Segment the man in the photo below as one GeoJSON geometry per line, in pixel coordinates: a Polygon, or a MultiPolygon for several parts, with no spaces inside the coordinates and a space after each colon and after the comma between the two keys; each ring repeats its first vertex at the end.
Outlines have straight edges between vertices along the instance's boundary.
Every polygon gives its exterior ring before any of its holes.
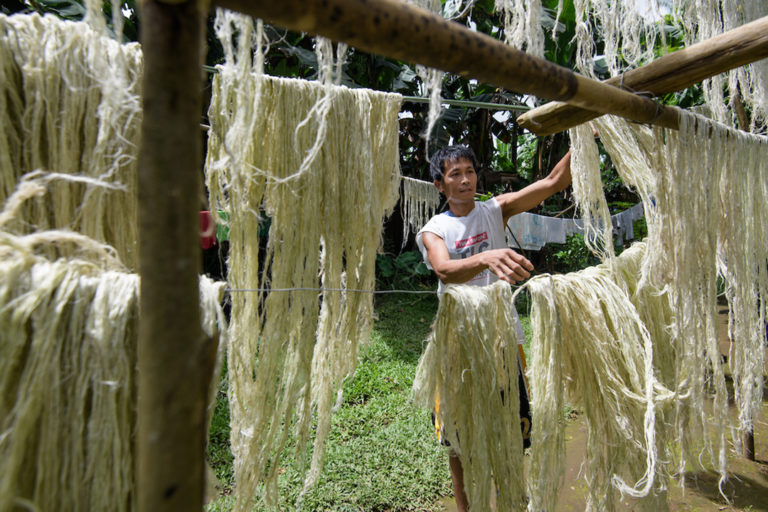
{"type": "MultiPolygon", "coordinates": [[[[475,201],[477,178],[477,160],[471,149],[466,146],[448,146],[437,151],[431,159],[430,170],[434,184],[447,201],[449,210],[434,216],[417,234],[416,240],[428,266],[434,270],[440,280],[438,293],[442,294],[446,284],[455,283],[484,286],[499,280],[514,283],[528,278],[533,267],[530,261],[506,246],[505,227],[509,217],[533,208],[552,195],[565,189],[571,182],[570,151],[558,162],[548,176],[516,192],[510,192],[484,202],[475,201]]],[[[463,481],[463,468],[458,457],[451,452],[449,461],[457,507],[460,512],[467,512],[467,501],[463,481]]]]}

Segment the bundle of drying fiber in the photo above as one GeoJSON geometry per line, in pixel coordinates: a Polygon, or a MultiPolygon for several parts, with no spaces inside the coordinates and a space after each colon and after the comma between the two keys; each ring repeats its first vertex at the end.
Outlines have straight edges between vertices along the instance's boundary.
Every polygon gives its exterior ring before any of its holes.
{"type": "MultiPolygon", "coordinates": [[[[722,132],[709,132],[710,124],[686,114],[682,117],[680,131],[663,133],[661,129],[635,128],[624,122],[611,119],[598,121],[598,128],[607,149],[627,184],[634,187],[648,204],[648,250],[641,266],[642,288],[666,290],[673,322],[663,327],[649,323],[653,329],[669,329],[670,343],[665,348],[675,358],[665,363],[662,377],[667,386],[690,399],[678,401],[674,420],[681,445],[678,469],[682,478],[686,461],[697,461],[703,449],[713,454],[712,463],[725,476],[725,425],[727,398],[716,333],[716,260],[720,171],[726,164],[722,132]],[[703,404],[710,390],[714,390],[714,410],[709,414],[703,404]]],[[[588,193],[577,193],[580,171],[578,164],[574,171],[574,190],[582,205],[605,204],[601,189],[583,187],[588,193]]],[[[593,145],[583,128],[570,131],[578,136],[574,139],[593,145]]],[[[599,161],[592,157],[589,165],[595,181],[599,175],[599,161]]],[[[574,161],[580,152],[574,149],[574,161]]]]}
{"type": "Polygon", "coordinates": [[[133,449],[132,433],[136,422],[135,395],[137,275],[98,270],[91,265],[62,260],[51,262],[17,258],[0,263],[0,349],[3,353],[0,392],[0,414],[4,434],[0,441],[0,510],[33,507],[38,510],[131,510],[134,498],[133,449]]]}
{"type": "MultiPolygon", "coordinates": [[[[644,206],[644,212],[649,232],[658,232],[658,211],[654,196],[657,186],[656,172],[652,169],[662,169],[666,168],[662,152],[658,150],[663,142],[658,140],[649,126],[631,123],[617,116],[605,115],[592,121],[599,135],[603,145],[624,184],[635,191],[642,199],[644,206]]],[[[599,162],[593,162],[594,172],[599,174],[599,162]]]]}
{"type": "Polygon", "coordinates": [[[139,128],[141,116],[140,85],[142,54],[137,43],[123,45],[108,37],[100,10],[82,22],[63,21],[53,16],[28,15],[0,16],[0,164],[0,203],[11,194],[22,175],[37,169],[85,176],[124,186],[122,191],[89,188],[77,183],[62,182],[46,203],[34,202],[27,204],[14,225],[16,229],[70,229],[109,244],[116,248],[129,268],[136,268],[136,172],[139,128]]]}
{"type": "MultiPolygon", "coordinates": [[[[381,246],[381,232],[384,218],[391,213],[398,199],[400,178],[397,118],[401,100],[400,95],[379,93],[367,90],[338,88],[339,97],[334,97],[329,125],[336,133],[327,137],[328,151],[323,155],[322,174],[318,177],[324,190],[319,198],[321,217],[321,286],[325,289],[375,290],[375,255],[381,246]],[[350,142],[355,151],[354,159],[348,159],[349,148],[343,144],[350,142]],[[335,168],[337,173],[327,172],[335,168]]],[[[317,403],[318,422],[312,464],[308,479],[310,483],[318,478],[322,462],[323,446],[330,422],[332,399],[346,377],[352,373],[357,362],[358,345],[369,338],[373,316],[373,297],[370,293],[329,291],[324,293],[312,363],[312,400],[317,403]]],[[[284,212],[291,208],[286,202],[284,212]]]]}
{"type": "Polygon", "coordinates": [[[584,239],[588,248],[603,261],[611,257],[614,253],[611,217],[603,190],[600,169],[600,159],[598,149],[592,130],[588,124],[582,124],[569,130],[572,157],[571,166],[573,193],[577,205],[584,223],[584,239]]]}
{"type": "Polygon", "coordinates": [[[544,34],[541,22],[542,6],[540,0],[525,1],[521,0],[495,0],[495,7],[497,11],[501,11],[504,25],[504,41],[510,45],[534,56],[544,58],[544,34]]]}
{"type": "Polygon", "coordinates": [[[600,47],[602,64],[612,76],[619,74],[625,69],[641,66],[651,61],[656,57],[654,53],[657,43],[665,48],[665,34],[662,15],[657,0],[627,0],[620,2],[608,0],[575,0],[574,5],[577,23],[575,40],[577,44],[576,55],[577,67],[581,73],[594,77],[596,66],[596,47],[594,41],[599,38],[603,43],[600,47]]]}
{"type": "MultiPolygon", "coordinates": [[[[574,0],[575,17],[576,67],[582,74],[595,78],[598,65],[613,76],[653,61],[658,48],[667,48],[666,36],[671,25],[682,28],[680,32],[687,46],[703,41],[768,15],[768,5],[764,2],[744,2],[740,0],[673,0],[666,2],[655,0],[574,0]],[[594,40],[603,41],[598,49],[594,40]],[[664,17],[671,14],[671,23],[664,17]]],[[[762,60],[707,79],[702,82],[706,106],[715,121],[746,130],[764,132],[768,124],[768,62],[762,60]],[[739,119],[738,111],[744,108],[751,115],[739,119]]],[[[556,38],[557,22],[552,36],[556,38]]],[[[560,1],[558,11],[563,7],[560,1]]]]}
{"type": "MultiPolygon", "coordinates": [[[[768,125],[768,66],[768,62],[764,59],[715,76],[702,82],[705,101],[713,119],[728,126],[738,126],[741,130],[765,132],[768,125]],[[739,102],[750,112],[750,117],[745,123],[738,118],[739,102]]],[[[683,33],[686,45],[702,41],[768,15],[768,4],[764,2],[745,2],[738,0],[675,0],[669,5],[684,29],[683,33]]]]}
{"type": "MultiPolygon", "coordinates": [[[[656,138],[652,129],[648,126],[628,122],[622,118],[608,115],[593,120],[602,143],[623,182],[639,194],[643,202],[645,218],[650,233],[660,233],[658,206],[654,198],[657,187],[657,173],[654,169],[667,169],[663,151],[659,150],[663,141],[656,138]]],[[[656,341],[654,349],[654,366],[662,383],[671,389],[675,389],[676,363],[675,347],[670,337],[670,327],[674,321],[669,302],[669,294],[644,279],[641,285],[632,285],[638,274],[642,275],[645,267],[640,260],[654,258],[654,254],[631,248],[622,254],[623,264],[617,271],[617,277],[625,273],[631,278],[626,281],[630,291],[630,298],[637,309],[644,324],[656,341]]]]}
{"type": "MultiPolygon", "coordinates": [[[[25,200],[43,195],[46,188],[39,182],[26,180],[10,198],[0,218],[0,408],[0,510],[132,510],[135,504],[134,435],[136,428],[136,378],[139,276],[127,272],[117,259],[113,248],[79,234],[61,230],[18,235],[5,231],[25,200]],[[51,261],[39,254],[77,254],[51,261]]],[[[220,304],[224,283],[214,283],[203,277],[200,281],[203,327],[209,336],[224,334],[225,320],[220,304]]]]}
{"type": "MultiPolygon", "coordinates": [[[[654,343],[661,341],[652,338],[632,301],[638,298],[639,263],[644,249],[640,244],[635,250],[627,251],[611,262],[570,274],[535,277],[526,284],[532,299],[532,358],[529,370],[533,414],[531,475],[529,481],[530,510],[556,510],[556,500],[564,469],[564,431],[563,408],[567,392],[568,402],[584,412],[588,430],[585,471],[589,492],[587,507],[591,510],[615,510],[619,493],[637,497],[636,507],[641,510],[666,510],[666,489],[671,431],[664,420],[671,411],[672,394],[655,378],[653,364],[654,343]]],[[[668,317],[664,314],[650,320],[661,323],[668,317]]],[[[645,316],[659,315],[657,310],[647,309],[645,316]]]]}
{"type": "Polygon", "coordinates": [[[646,212],[654,206],[651,199],[657,187],[655,175],[652,171],[652,162],[646,161],[647,153],[640,148],[648,148],[648,152],[657,147],[657,142],[649,126],[628,122],[622,118],[610,115],[604,115],[592,121],[604,147],[609,155],[619,175],[627,186],[634,188],[645,204],[646,212]]]}
{"type": "MultiPolygon", "coordinates": [[[[642,281],[640,290],[664,290],[670,309],[669,319],[661,325],[644,320],[649,330],[665,329],[670,343],[661,346],[670,356],[656,359],[659,376],[666,386],[690,398],[677,402],[675,422],[681,445],[678,469],[682,477],[686,462],[702,462],[702,451],[709,451],[713,465],[725,476],[725,442],[727,395],[716,330],[717,272],[725,277],[730,308],[732,346],[729,358],[740,417],[740,430],[750,430],[762,398],[762,370],[765,314],[760,297],[766,293],[766,250],[765,235],[758,224],[747,220],[764,213],[768,188],[765,176],[766,138],[738,132],[698,116],[684,114],[679,132],[651,129],[608,117],[596,121],[603,142],[624,181],[638,191],[646,204],[649,249],[641,265],[642,281]],[[714,398],[714,411],[703,406],[711,394],[714,398]]],[[[644,298],[643,303],[650,304],[661,296],[654,292],[644,298]]]]}
{"type": "MultiPolygon", "coordinates": [[[[613,271],[613,277],[617,283],[626,293],[630,301],[635,308],[642,323],[648,332],[653,343],[653,358],[652,362],[656,378],[665,388],[674,389],[676,385],[676,365],[677,357],[671,334],[671,327],[676,321],[672,310],[669,293],[666,289],[660,289],[642,280],[643,262],[647,255],[646,242],[637,242],[629,248],[623,251],[617,260],[621,263],[613,271]]],[[[685,402],[680,402],[676,407],[684,407],[685,402]]]]}
{"type": "Polygon", "coordinates": [[[431,338],[419,365],[414,385],[415,400],[423,406],[432,409],[439,400],[436,412],[437,419],[444,429],[443,437],[460,459],[464,470],[464,484],[471,510],[489,510],[494,483],[496,491],[496,509],[501,510],[525,510],[522,436],[519,427],[519,411],[517,345],[511,289],[507,283],[500,281],[488,287],[449,285],[441,298],[431,338]]]}
{"type": "Polygon", "coordinates": [[[252,31],[252,20],[221,12],[216,25],[228,59],[214,79],[210,116],[211,126],[206,167],[212,207],[226,209],[230,215],[229,281],[232,288],[253,290],[233,293],[232,320],[235,340],[228,353],[232,434],[238,509],[248,509],[261,484],[266,484],[265,500],[274,505],[277,495],[277,477],[290,431],[297,435],[297,454],[303,463],[314,412],[318,420],[306,484],[310,486],[320,471],[332,404],[344,378],[355,368],[358,343],[368,338],[372,320],[372,295],[350,290],[374,290],[374,258],[380,243],[382,219],[395,205],[399,189],[398,123],[400,96],[296,80],[267,77],[260,73],[260,30],[252,31]],[[269,235],[265,255],[259,255],[259,228],[269,218],[269,235]],[[258,48],[255,59],[250,48],[258,48]]]}
{"type": "MultiPolygon", "coordinates": [[[[442,82],[446,72],[436,69],[427,67],[420,65],[416,65],[415,69],[422,82],[424,90],[424,94],[429,96],[430,100],[426,127],[424,133],[426,153],[427,159],[429,159],[429,144],[432,133],[440,115],[442,106],[441,101],[442,82]]],[[[437,14],[442,14],[443,8],[440,0],[402,0],[437,14]]]]}
{"type": "Polygon", "coordinates": [[[725,423],[727,419],[727,395],[717,336],[716,317],[718,229],[722,212],[719,207],[721,171],[729,165],[725,129],[691,114],[683,114],[678,132],[655,129],[656,147],[641,149],[654,152],[646,160],[657,159],[658,165],[652,166],[657,186],[653,197],[657,214],[657,224],[648,236],[648,255],[643,263],[643,279],[659,289],[667,288],[675,322],[670,330],[676,355],[675,389],[680,393],[691,394],[687,407],[678,411],[676,419],[677,437],[681,444],[679,465],[678,469],[682,478],[686,461],[699,463],[703,449],[711,453],[711,461],[725,479],[725,423]],[[711,393],[714,397],[712,409],[704,406],[711,393]],[[701,447],[700,440],[708,441],[701,447]]]}
{"type": "MultiPolygon", "coordinates": [[[[724,145],[711,150],[727,152],[720,182],[720,200],[721,212],[718,239],[718,267],[725,280],[729,309],[729,336],[732,342],[728,360],[733,379],[735,400],[739,411],[739,425],[741,433],[752,431],[754,422],[758,417],[763,398],[763,374],[766,339],[766,298],[768,294],[768,234],[758,219],[763,219],[768,212],[768,139],[730,130],[722,141],[724,145]]],[[[738,448],[743,436],[735,435],[734,440],[738,448]]]]}
{"type": "Polygon", "coordinates": [[[435,214],[440,202],[440,198],[439,193],[433,183],[427,181],[419,180],[403,176],[402,181],[402,192],[400,200],[401,209],[401,213],[403,220],[403,247],[407,242],[410,233],[415,233],[435,214]]]}

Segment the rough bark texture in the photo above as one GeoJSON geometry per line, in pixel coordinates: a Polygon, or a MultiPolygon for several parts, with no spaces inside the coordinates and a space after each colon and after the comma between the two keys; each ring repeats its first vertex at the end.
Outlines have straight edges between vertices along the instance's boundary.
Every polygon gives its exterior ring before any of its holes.
{"type": "MultiPolygon", "coordinates": [[[[678,91],[703,80],[737,67],[768,57],[768,17],[744,25],[736,29],[684,49],[668,54],[645,66],[628,71],[622,75],[609,79],[605,83],[630,90],[657,95],[678,91]]],[[[521,115],[517,120],[521,126],[541,136],[553,134],[598,117],[600,113],[583,109],[561,102],[552,102],[521,115]]]]}
{"type": "Polygon", "coordinates": [[[139,164],[139,269],[141,278],[140,299],[137,466],[138,511],[202,510],[204,490],[205,408],[214,352],[214,343],[203,338],[200,323],[198,280],[200,265],[198,214],[201,201],[199,117],[201,110],[203,21],[206,10],[202,2],[194,0],[172,4],[149,0],[141,3],[142,41],[145,61],[143,86],[144,94],[142,134],[139,164]]]}
{"type": "Polygon", "coordinates": [[[659,124],[672,128],[677,128],[677,109],[659,107],[654,101],[578,75],[565,68],[539,58],[532,57],[489,36],[479,33],[420,8],[395,0],[268,0],[215,0],[215,5],[243,12],[289,29],[321,35],[366,51],[454,73],[525,94],[532,94],[543,98],[561,100],[591,110],[619,115],[638,122],[659,124]]]}

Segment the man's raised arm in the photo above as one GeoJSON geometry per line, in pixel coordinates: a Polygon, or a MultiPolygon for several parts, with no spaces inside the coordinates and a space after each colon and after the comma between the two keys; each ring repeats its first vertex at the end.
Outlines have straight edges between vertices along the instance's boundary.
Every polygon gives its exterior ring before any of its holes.
{"type": "Polygon", "coordinates": [[[527,211],[535,207],[552,195],[563,190],[571,184],[571,154],[569,150],[565,155],[554,167],[549,175],[527,186],[520,190],[503,194],[495,197],[501,206],[503,219],[505,224],[511,216],[527,211]]]}

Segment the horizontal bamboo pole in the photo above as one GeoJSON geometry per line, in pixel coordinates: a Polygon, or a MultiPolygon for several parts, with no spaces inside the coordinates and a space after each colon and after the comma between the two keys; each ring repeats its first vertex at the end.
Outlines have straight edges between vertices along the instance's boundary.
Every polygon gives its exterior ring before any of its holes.
{"type": "MultiPolygon", "coordinates": [[[[683,89],[703,80],[737,67],[768,57],[768,16],[760,19],[686,48],[666,55],[646,65],[603,82],[608,84],[655,95],[665,94],[683,89]]],[[[561,102],[552,102],[530,111],[518,117],[518,124],[541,136],[560,132],[600,116],[597,112],[586,110],[561,102]]]]}
{"type": "Polygon", "coordinates": [[[472,31],[462,25],[444,19],[440,16],[397,0],[213,0],[215,5],[248,14],[284,28],[321,35],[366,51],[451,72],[521,93],[534,95],[548,99],[564,101],[589,110],[615,114],[637,122],[656,124],[672,128],[678,128],[679,118],[677,109],[660,106],[654,101],[578,75],[564,67],[528,55],[484,34],[472,31]]]}

